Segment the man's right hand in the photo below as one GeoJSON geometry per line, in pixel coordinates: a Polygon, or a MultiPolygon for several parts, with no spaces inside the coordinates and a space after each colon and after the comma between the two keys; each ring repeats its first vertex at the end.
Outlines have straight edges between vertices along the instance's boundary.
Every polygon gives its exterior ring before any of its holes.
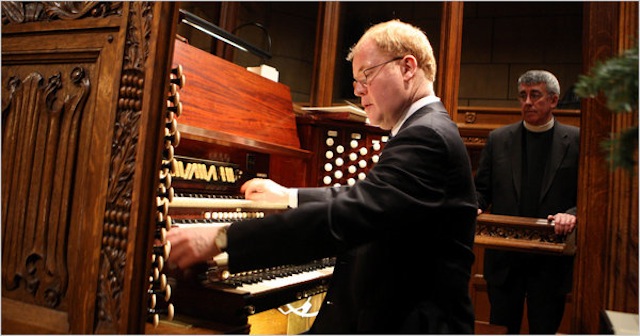
{"type": "Polygon", "coordinates": [[[210,261],[215,256],[222,253],[215,243],[215,239],[219,231],[223,227],[215,226],[201,226],[196,224],[192,225],[187,224],[179,227],[172,227],[167,233],[167,239],[171,245],[168,261],[176,264],[179,268],[184,269],[198,263],[210,261]]]}
{"type": "Polygon", "coordinates": [[[244,193],[245,199],[257,201],[261,201],[284,204],[289,204],[289,193],[288,188],[284,187],[269,179],[255,178],[246,182],[241,186],[240,191],[244,193]]]}

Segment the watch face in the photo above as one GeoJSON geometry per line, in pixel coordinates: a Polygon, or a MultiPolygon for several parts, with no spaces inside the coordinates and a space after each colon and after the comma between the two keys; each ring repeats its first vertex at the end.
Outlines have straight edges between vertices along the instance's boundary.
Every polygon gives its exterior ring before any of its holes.
{"type": "Polygon", "coordinates": [[[223,226],[218,232],[216,236],[215,241],[216,246],[221,252],[225,252],[227,247],[227,232],[228,226],[223,226]]]}

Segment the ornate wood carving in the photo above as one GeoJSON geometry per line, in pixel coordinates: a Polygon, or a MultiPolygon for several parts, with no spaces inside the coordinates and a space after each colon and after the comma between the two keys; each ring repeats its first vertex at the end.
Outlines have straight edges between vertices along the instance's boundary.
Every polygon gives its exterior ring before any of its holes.
{"type": "Polygon", "coordinates": [[[2,1],[2,24],[11,24],[42,21],[61,20],[71,20],[89,17],[104,17],[112,15],[121,15],[122,6],[122,2],[97,2],[91,1],[87,2],[77,1],[55,2],[29,1],[31,2],[2,1]]]}
{"type": "Polygon", "coordinates": [[[91,85],[84,68],[77,67],[64,77],[61,73],[52,74],[46,81],[41,73],[33,72],[22,78],[13,76],[2,90],[4,97],[8,97],[2,107],[3,142],[2,151],[2,232],[3,252],[2,277],[4,285],[3,295],[14,295],[24,300],[25,295],[32,298],[33,303],[54,309],[64,305],[68,283],[68,266],[66,262],[68,227],[73,185],[64,181],[71,181],[76,169],[79,126],[91,85]]]}
{"type": "Polygon", "coordinates": [[[468,124],[473,123],[475,123],[476,119],[476,112],[465,112],[464,117],[464,122],[468,124]]]}
{"type": "Polygon", "coordinates": [[[475,244],[495,248],[529,252],[574,255],[576,249],[575,244],[575,231],[566,236],[560,236],[555,234],[553,226],[543,219],[512,216],[485,214],[481,214],[478,218],[476,232],[475,244]]]}
{"type": "Polygon", "coordinates": [[[129,232],[129,221],[132,203],[132,194],[142,105],[145,73],[144,66],[149,53],[150,23],[152,19],[153,2],[132,2],[130,7],[123,62],[123,70],[121,78],[112,146],[108,191],[104,217],[103,246],[101,254],[97,309],[96,332],[118,333],[121,316],[121,297],[125,279],[125,267],[127,255],[127,239],[129,232]]]}
{"type": "Polygon", "coordinates": [[[472,136],[464,136],[462,137],[464,142],[467,146],[473,145],[477,145],[484,146],[486,142],[486,137],[472,136]]]}

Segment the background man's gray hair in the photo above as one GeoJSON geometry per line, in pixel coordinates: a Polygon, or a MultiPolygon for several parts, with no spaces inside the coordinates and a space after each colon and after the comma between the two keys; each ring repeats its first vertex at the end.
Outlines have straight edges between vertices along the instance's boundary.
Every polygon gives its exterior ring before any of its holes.
{"type": "Polygon", "coordinates": [[[536,84],[545,83],[548,92],[553,94],[560,95],[560,86],[558,81],[556,77],[550,72],[543,70],[529,70],[520,76],[518,80],[518,86],[523,85],[531,85],[536,84]]]}

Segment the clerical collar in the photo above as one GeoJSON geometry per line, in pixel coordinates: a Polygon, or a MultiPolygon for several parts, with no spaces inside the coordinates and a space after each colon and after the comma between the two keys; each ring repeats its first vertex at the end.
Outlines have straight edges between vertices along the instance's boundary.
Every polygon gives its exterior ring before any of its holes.
{"type": "Polygon", "coordinates": [[[539,126],[530,124],[525,121],[523,121],[523,125],[527,130],[535,133],[539,133],[544,132],[550,130],[554,125],[554,120],[556,119],[552,117],[549,122],[539,126]]]}
{"type": "Polygon", "coordinates": [[[407,111],[402,119],[392,128],[390,132],[391,136],[395,136],[401,127],[408,118],[419,109],[425,106],[434,102],[440,101],[440,98],[434,95],[430,95],[422,98],[413,103],[407,111]]]}

